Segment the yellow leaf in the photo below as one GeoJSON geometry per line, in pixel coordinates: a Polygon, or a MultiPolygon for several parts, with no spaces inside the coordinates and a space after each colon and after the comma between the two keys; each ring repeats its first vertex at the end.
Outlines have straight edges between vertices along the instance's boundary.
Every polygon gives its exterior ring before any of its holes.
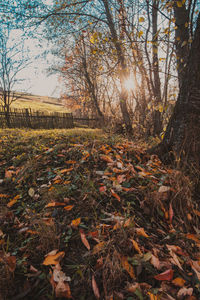
{"type": "Polygon", "coordinates": [[[138,34],[139,39],[143,34],[143,31],[139,31],[138,34]]]}
{"type": "Polygon", "coordinates": [[[175,285],[181,287],[183,287],[186,281],[182,278],[178,277],[176,278],[171,282],[175,285]]]}
{"type": "Polygon", "coordinates": [[[144,20],[144,17],[140,17],[139,20],[139,22],[144,22],[145,18],[144,20]]]}
{"type": "Polygon", "coordinates": [[[187,41],[183,41],[183,44],[182,42],[181,47],[184,47],[187,43],[187,41]]]}
{"type": "Polygon", "coordinates": [[[76,227],[80,224],[81,220],[81,218],[77,218],[77,219],[72,220],[71,225],[75,227],[76,227]]]}
{"type": "Polygon", "coordinates": [[[129,264],[126,256],[122,256],[121,258],[121,262],[122,266],[129,274],[132,279],[135,279],[135,275],[134,272],[133,267],[129,264]]]}
{"type": "Polygon", "coordinates": [[[57,250],[53,250],[55,251],[51,251],[48,255],[47,253],[46,257],[43,262],[43,265],[57,265],[62,258],[64,257],[65,253],[64,251],[60,252],[57,253],[57,250]]]}
{"type": "Polygon", "coordinates": [[[176,2],[178,7],[182,7],[183,4],[182,1],[178,1],[176,2]]]}
{"type": "Polygon", "coordinates": [[[149,292],[147,293],[149,296],[150,300],[159,300],[160,297],[153,294],[149,292]]]}

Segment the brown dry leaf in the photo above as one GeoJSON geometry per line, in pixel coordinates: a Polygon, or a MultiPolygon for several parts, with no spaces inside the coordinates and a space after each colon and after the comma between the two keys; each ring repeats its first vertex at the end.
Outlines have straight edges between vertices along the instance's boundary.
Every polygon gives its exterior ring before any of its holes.
{"type": "Polygon", "coordinates": [[[43,262],[43,265],[54,265],[58,264],[60,260],[64,257],[65,253],[66,252],[62,251],[57,253],[58,250],[54,250],[52,251],[48,254],[46,256],[43,262]]]}
{"type": "Polygon", "coordinates": [[[182,271],[183,269],[176,254],[174,253],[174,249],[176,249],[172,246],[174,245],[166,245],[169,251],[172,258],[170,260],[172,264],[177,265],[182,271]]]}
{"type": "Polygon", "coordinates": [[[172,225],[172,221],[174,214],[172,206],[172,205],[170,202],[169,209],[169,220],[172,225]]]}
{"type": "Polygon", "coordinates": [[[183,287],[186,281],[182,278],[180,277],[175,278],[172,282],[174,285],[181,287],[183,287]]]}
{"type": "Polygon", "coordinates": [[[183,298],[182,297],[187,295],[190,296],[191,296],[193,292],[193,288],[188,288],[182,287],[177,294],[178,299],[179,298],[183,298]]]}
{"type": "Polygon", "coordinates": [[[79,218],[72,220],[71,225],[71,226],[76,227],[81,223],[81,218],[79,218]]]}
{"type": "Polygon", "coordinates": [[[65,206],[64,209],[64,210],[68,211],[73,210],[71,209],[75,206],[73,205],[67,205],[69,206],[65,206]]]}
{"type": "Polygon", "coordinates": [[[186,236],[187,238],[192,240],[196,242],[198,247],[199,245],[200,247],[200,241],[195,234],[186,234],[186,236]]]}
{"type": "Polygon", "coordinates": [[[159,259],[154,255],[152,253],[150,261],[153,266],[159,270],[161,268],[159,259]]]}
{"type": "Polygon", "coordinates": [[[13,256],[6,255],[6,261],[10,272],[14,272],[16,267],[16,258],[17,257],[13,256]]]}
{"type": "Polygon", "coordinates": [[[139,283],[134,283],[132,284],[128,284],[127,288],[126,288],[128,292],[133,293],[137,290],[136,289],[140,288],[140,287],[139,283]]]}
{"type": "Polygon", "coordinates": [[[105,244],[104,242],[102,242],[98,243],[98,244],[94,246],[92,253],[95,254],[96,254],[102,250],[104,248],[105,244]]]}
{"type": "Polygon", "coordinates": [[[100,295],[98,287],[96,282],[95,279],[94,275],[92,275],[92,286],[94,293],[94,294],[96,298],[96,299],[100,299],[100,295]]]}
{"type": "Polygon", "coordinates": [[[84,230],[80,230],[81,239],[83,243],[88,250],[90,250],[90,246],[85,234],[83,231],[84,230]]]}
{"type": "Polygon", "coordinates": [[[133,267],[129,264],[126,256],[121,256],[120,260],[121,260],[122,267],[127,271],[132,279],[135,279],[135,276],[133,267]]]}
{"type": "Polygon", "coordinates": [[[144,237],[149,238],[149,237],[144,230],[144,228],[136,228],[136,232],[139,236],[143,236],[144,237]]]}
{"type": "Polygon", "coordinates": [[[158,190],[159,193],[162,193],[170,191],[171,187],[169,186],[163,186],[165,185],[161,186],[160,187],[158,190]]]}
{"type": "Polygon", "coordinates": [[[63,206],[67,205],[65,203],[57,202],[52,202],[48,203],[45,207],[45,208],[52,207],[63,206]]]}
{"type": "Polygon", "coordinates": [[[131,239],[129,240],[132,242],[133,246],[138,253],[141,254],[142,254],[142,251],[140,249],[138,244],[135,240],[131,239]]]}
{"type": "Polygon", "coordinates": [[[67,164],[76,164],[76,161],[70,160],[64,162],[67,164]]]}
{"type": "Polygon", "coordinates": [[[63,281],[59,281],[57,285],[56,284],[55,293],[57,298],[65,298],[67,299],[72,298],[69,284],[68,283],[63,281]]]}
{"type": "Polygon", "coordinates": [[[193,270],[195,272],[198,279],[200,282],[200,267],[197,261],[195,261],[191,260],[190,263],[193,270]]]}

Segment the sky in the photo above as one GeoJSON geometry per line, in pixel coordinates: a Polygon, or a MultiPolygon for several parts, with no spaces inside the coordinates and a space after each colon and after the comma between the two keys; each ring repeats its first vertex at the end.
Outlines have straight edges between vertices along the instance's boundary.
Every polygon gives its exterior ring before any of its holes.
{"type": "MultiPolygon", "coordinates": [[[[62,84],[58,77],[58,75],[54,74],[50,75],[48,72],[48,68],[51,67],[52,62],[54,61],[54,57],[49,53],[45,57],[41,55],[45,50],[48,50],[48,46],[47,42],[40,42],[40,47],[38,40],[29,38],[25,42],[25,49],[28,49],[30,53],[30,57],[32,57],[32,63],[18,74],[18,77],[24,80],[20,83],[16,83],[15,88],[13,88],[17,91],[21,91],[37,95],[53,97],[59,97],[62,92],[62,84]],[[35,59],[34,56],[40,56],[35,59]]],[[[16,39],[20,38],[20,32],[14,31],[12,38],[16,39]]]]}

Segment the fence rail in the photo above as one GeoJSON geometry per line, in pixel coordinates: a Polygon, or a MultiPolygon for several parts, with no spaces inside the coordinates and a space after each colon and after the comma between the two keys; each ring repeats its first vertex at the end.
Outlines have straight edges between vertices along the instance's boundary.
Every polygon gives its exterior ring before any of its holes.
{"type": "Polygon", "coordinates": [[[73,128],[74,126],[73,115],[70,113],[50,113],[48,114],[36,111],[32,111],[28,109],[10,109],[9,112],[6,112],[3,107],[0,107],[0,128],[10,127],[11,128],[30,128],[37,129],[42,128],[46,129],[59,128],[73,128]]]}
{"type": "Polygon", "coordinates": [[[99,128],[103,125],[98,118],[91,118],[83,117],[81,118],[73,117],[72,113],[56,113],[58,112],[50,113],[45,113],[37,111],[33,111],[30,109],[11,109],[7,113],[4,108],[4,107],[0,106],[0,128],[23,128],[42,129],[65,128],[84,127],[99,128]]]}

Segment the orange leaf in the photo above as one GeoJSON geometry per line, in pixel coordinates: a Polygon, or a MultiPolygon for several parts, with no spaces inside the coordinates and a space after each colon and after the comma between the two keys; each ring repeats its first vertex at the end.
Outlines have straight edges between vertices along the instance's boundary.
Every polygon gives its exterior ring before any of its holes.
{"type": "Polygon", "coordinates": [[[45,208],[50,207],[64,206],[67,205],[65,203],[57,202],[52,202],[48,203],[45,207],[45,208]]]}
{"type": "Polygon", "coordinates": [[[43,262],[43,265],[54,265],[58,264],[60,260],[64,257],[65,253],[66,252],[61,251],[63,252],[58,252],[57,254],[57,250],[54,250],[52,251],[48,254],[46,256],[43,262]]]}
{"type": "Polygon", "coordinates": [[[186,236],[187,238],[192,240],[196,242],[198,245],[199,247],[200,245],[200,241],[196,236],[195,234],[186,234],[186,236]]]}
{"type": "Polygon", "coordinates": [[[144,228],[136,228],[136,231],[139,236],[143,236],[144,237],[149,238],[149,237],[144,230],[144,228]]]}
{"type": "Polygon", "coordinates": [[[96,298],[96,299],[100,299],[100,295],[98,287],[96,283],[94,275],[92,275],[92,286],[94,293],[94,294],[96,298]]]}
{"type": "Polygon", "coordinates": [[[63,174],[69,172],[71,172],[73,169],[73,167],[70,168],[61,170],[60,173],[63,174]]]}
{"type": "Polygon", "coordinates": [[[81,218],[77,218],[77,219],[72,220],[71,224],[73,227],[77,227],[80,223],[81,222],[81,218]]]}
{"type": "Polygon", "coordinates": [[[182,278],[178,277],[176,278],[171,282],[175,285],[181,287],[183,287],[186,281],[182,278]]]}
{"type": "Polygon", "coordinates": [[[138,244],[135,240],[131,239],[130,239],[133,245],[133,246],[138,253],[141,254],[142,254],[142,251],[140,249],[138,244]]]}
{"type": "Polygon", "coordinates": [[[198,216],[200,217],[200,211],[196,210],[194,210],[194,213],[198,216]]]}
{"type": "Polygon", "coordinates": [[[96,245],[94,247],[92,252],[94,253],[92,254],[96,254],[102,250],[105,245],[105,243],[103,242],[101,242],[96,245]]]}
{"type": "Polygon", "coordinates": [[[4,194],[0,194],[0,198],[9,198],[11,196],[4,194]]]}
{"type": "Polygon", "coordinates": [[[122,266],[129,274],[132,279],[135,279],[135,275],[134,272],[133,267],[129,264],[126,256],[122,256],[121,258],[121,262],[122,266]]]}
{"type": "Polygon", "coordinates": [[[100,158],[104,161],[108,162],[109,163],[113,163],[114,162],[112,158],[110,156],[106,155],[100,155],[100,158]]]}
{"type": "Polygon", "coordinates": [[[77,161],[69,160],[64,162],[67,164],[75,164],[76,162],[77,161]]]}
{"type": "Polygon", "coordinates": [[[115,197],[120,203],[121,200],[118,194],[116,193],[111,189],[111,193],[113,197],[115,197]]]}
{"type": "Polygon", "coordinates": [[[83,243],[88,250],[90,250],[90,246],[88,240],[87,240],[84,232],[82,231],[84,230],[80,230],[81,239],[83,243]]]}
{"type": "Polygon", "coordinates": [[[155,276],[153,277],[157,280],[162,281],[170,281],[172,280],[174,271],[171,269],[170,269],[166,270],[166,271],[155,276]]]}
{"type": "Polygon", "coordinates": [[[8,204],[7,202],[7,207],[9,207],[9,208],[13,206],[17,201],[18,200],[15,199],[11,200],[8,204]]]}
{"type": "Polygon", "coordinates": [[[64,209],[67,211],[73,210],[71,209],[75,206],[73,205],[67,205],[69,206],[65,206],[64,209]]]}
{"type": "Polygon", "coordinates": [[[153,294],[149,292],[147,293],[149,296],[150,300],[159,300],[160,298],[160,297],[153,294]]]}
{"type": "Polygon", "coordinates": [[[11,178],[15,173],[15,171],[10,170],[6,170],[5,173],[5,178],[11,178]]]}

